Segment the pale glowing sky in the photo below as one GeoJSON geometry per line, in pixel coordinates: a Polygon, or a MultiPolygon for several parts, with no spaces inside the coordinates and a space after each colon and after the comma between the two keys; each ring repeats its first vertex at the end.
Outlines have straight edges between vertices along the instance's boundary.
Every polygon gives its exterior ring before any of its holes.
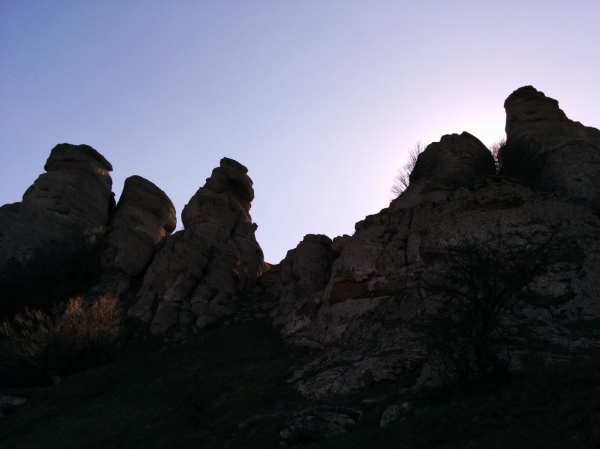
{"type": "Polygon", "coordinates": [[[40,173],[51,149],[58,143],[90,144],[113,164],[113,189],[118,197],[126,177],[136,174],[151,180],[167,193],[179,212],[225,155],[247,165],[257,194],[250,213],[259,226],[257,237],[269,262],[277,262],[309,232],[332,236],[353,232],[355,222],[388,206],[393,177],[418,139],[427,144],[446,134],[469,131],[488,145],[504,137],[504,100],[515,88],[531,84],[557,100],[570,118],[600,128],[600,0],[485,1],[267,0],[171,1],[49,1],[1,0],[0,13],[0,204],[18,201],[40,173]]]}

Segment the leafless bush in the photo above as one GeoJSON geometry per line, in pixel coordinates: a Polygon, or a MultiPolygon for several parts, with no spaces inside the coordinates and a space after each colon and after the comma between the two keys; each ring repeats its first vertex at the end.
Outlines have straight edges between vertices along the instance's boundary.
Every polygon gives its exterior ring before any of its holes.
{"type": "Polygon", "coordinates": [[[27,371],[34,372],[38,378],[55,375],[66,376],[105,363],[122,330],[123,314],[116,297],[104,296],[90,306],[86,306],[81,297],[73,298],[61,307],[55,307],[50,315],[38,310],[27,309],[12,320],[2,324],[2,332],[8,340],[0,353],[0,365],[4,371],[22,372],[27,371]]]}
{"type": "Polygon", "coordinates": [[[493,144],[489,147],[490,152],[491,152],[495,162],[496,172],[497,173],[499,172],[502,165],[502,163],[499,157],[499,153],[501,149],[505,146],[506,142],[506,141],[505,137],[499,141],[493,144]]]}
{"type": "Polygon", "coordinates": [[[409,157],[407,162],[402,169],[399,169],[392,186],[391,191],[394,199],[406,190],[410,183],[409,177],[415,166],[419,155],[423,152],[425,148],[418,140],[413,148],[409,150],[409,157]]]}
{"type": "Polygon", "coordinates": [[[510,240],[498,230],[494,232],[482,230],[484,237],[460,233],[453,242],[446,245],[441,267],[424,286],[428,293],[427,298],[433,306],[418,322],[417,326],[429,343],[431,351],[439,355],[442,363],[440,376],[447,382],[466,388],[479,384],[496,385],[508,382],[511,362],[511,343],[506,331],[506,320],[526,291],[529,284],[548,267],[557,231],[551,231],[527,237],[520,235],[510,240]]]}

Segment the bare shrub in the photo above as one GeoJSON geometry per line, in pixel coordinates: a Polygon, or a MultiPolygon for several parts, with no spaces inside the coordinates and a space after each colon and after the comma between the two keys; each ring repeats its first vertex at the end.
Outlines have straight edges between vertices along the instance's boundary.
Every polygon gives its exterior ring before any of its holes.
{"type": "Polygon", "coordinates": [[[499,157],[500,150],[506,145],[506,139],[504,138],[499,141],[493,144],[489,147],[489,149],[494,159],[495,163],[496,173],[499,173],[500,169],[501,169],[502,163],[499,157]]]}
{"type": "Polygon", "coordinates": [[[16,373],[27,371],[29,376],[39,379],[57,375],[64,376],[103,364],[109,360],[111,352],[122,330],[124,316],[116,297],[104,296],[90,306],[86,306],[81,297],[71,299],[64,305],[55,307],[50,315],[38,310],[26,309],[11,321],[2,323],[2,332],[8,340],[0,353],[0,365],[3,371],[16,373]]]}
{"type": "Polygon", "coordinates": [[[446,245],[440,269],[432,275],[432,279],[423,283],[432,308],[417,321],[417,326],[428,342],[431,351],[439,356],[442,363],[440,375],[446,382],[457,385],[461,388],[471,388],[478,385],[499,385],[509,381],[511,358],[511,342],[506,330],[506,320],[522,297],[526,294],[528,285],[549,266],[557,231],[548,231],[529,236],[519,235],[509,238],[502,234],[499,227],[494,233],[481,229],[480,235],[460,234],[450,243],[446,245]]]}
{"type": "Polygon", "coordinates": [[[406,190],[410,183],[409,177],[415,166],[419,155],[423,152],[425,148],[418,140],[413,148],[409,150],[409,157],[407,163],[400,169],[399,169],[392,186],[391,191],[394,199],[406,190]]]}

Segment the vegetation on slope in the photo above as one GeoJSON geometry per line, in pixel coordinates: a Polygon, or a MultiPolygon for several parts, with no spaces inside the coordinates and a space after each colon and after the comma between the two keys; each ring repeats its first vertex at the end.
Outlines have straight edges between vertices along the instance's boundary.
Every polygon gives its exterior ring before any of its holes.
{"type": "MultiPolygon", "coordinates": [[[[273,448],[280,447],[280,434],[290,413],[316,403],[301,397],[287,381],[296,367],[306,364],[315,355],[284,345],[265,320],[220,327],[200,334],[187,341],[165,343],[162,339],[141,335],[123,342],[115,360],[106,366],[65,378],[55,387],[2,391],[28,398],[30,406],[0,420],[0,437],[3,449],[51,448],[164,448],[273,448]]],[[[600,358],[531,371],[503,388],[457,396],[451,390],[431,392],[411,398],[415,405],[414,415],[379,429],[379,420],[386,407],[408,396],[398,385],[374,386],[354,395],[320,401],[329,405],[358,405],[365,412],[358,425],[346,435],[313,444],[312,448],[435,448],[594,448],[600,446],[600,358]]]]}

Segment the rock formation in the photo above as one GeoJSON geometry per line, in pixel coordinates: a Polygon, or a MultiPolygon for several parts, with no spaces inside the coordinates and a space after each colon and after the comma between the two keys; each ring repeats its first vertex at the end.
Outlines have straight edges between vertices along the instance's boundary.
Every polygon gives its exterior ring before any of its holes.
{"type": "Polygon", "coordinates": [[[60,144],[54,147],[44,167],[46,173],[39,176],[32,186],[24,193],[22,202],[4,205],[0,209],[0,265],[13,258],[23,263],[32,256],[34,251],[42,248],[52,241],[58,242],[74,240],[84,232],[93,232],[107,224],[114,202],[111,189],[112,183],[109,173],[112,169],[111,164],[92,147],[85,145],[60,144]]]}
{"type": "Polygon", "coordinates": [[[454,134],[443,136],[439,142],[435,142],[429,145],[426,152],[421,153],[409,178],[411,185],[425,181],[429,184],[437,183],[444,188],[466,184],[483,176],[495,174],[495,167],[492,155],[482,143],[475,137],[464,131],[461,135],[454,134]]]}
{"type": "Polygon", "coordinates": [[[337,255],[332,248],[332,241],[324,235],[307,235],[297,247],[287,253],[286,257],[281,263],[282,292],[279,301],[280,314],[286,315],[293,310],[301,303],[310,297],[310,295],[323,289],[330,275],[331,266],[337,255]]]}
{"type": "MultiPolygon", "coordinates": [[[[549,349],[535,354],[541,360],[556,360],[562,351],[600,345],[600,339],[574,329],[573,323],[591,323],[600,314],[600,302],[597,293],[600,287],[600,219],[586,207],[572,200],[573,194],[565,192],[561,197],[535,192],[517,179],[494,175],[494,162],[484,145],[468,133],[442,137],[440,142],[431,144],[419,157],[411,177],[411,184],[389,207],[356,224],[356,232],[346,243],[338,258],[307,259],[311,265],[303,267],[303,273],[331,273],[323,288],[316,290],[318,284],[312,283],[308,294],[292,296],[285,288],[293,278],[287,274],[295,253],[290,255],[271,273],[279,272],[282,281],[280,291],[267,273],[272,295],[279,296],[279,317],[274,321],[283,337],[292,343],[323,349],[320,356],[294,374],[291,380],[302,395],[317,398],[333,394],[346,393],[373,383],[396,381],[410,375],[419,377],[418,385],[431,382],[431,359],[423,338],[413,324],[416,318],[431,306],[429,288],[448,268],[445,255],[452,244],[465,236],[481,242],[482,248],[491,237],[498,236],[516,250],[524,250],[542,240],[555,238],[556,248],[552,262],[527,288],[534,299],[522,304],[522,309],[510,319],[517,341],[546,341],[549,349]]],[[[568,130],[572,122],[565,121],[568,130]]],[[[567,133],[557,130],[557,136],[567,133]]]]}
{"type": "Polygon", "coordinates": [[[204,187],[200,188],[183,210],[181,219],[186,229],[170,236],[156,255],[146,274],[135,305],[129,311],[129,315],[147,321],[152,319],[151,332],[159,334],[176,325],[184,326],[195,325],[202,329],[237,311],[239,294],[249,289],[266,268],[262,251],[254,236],[256,225],[252,223],[249,212],[254,193],[251,180],[247,175],[247,169],[233,159],[223,158],[219,167],[215,168],[204,187]]]}
{"type": "Polygon", "coordinates": [[[86,281],[97,265],[97,253],[104,231],[114,207],[110,173],[112,165],[94,149],[86,145],[61,144],[54,147],[44,167],[46,171],[25,192],[22,202],[4,205],[0,209],[0,315],[10,315],[26,305],[41,305],[68,299],[61,296],[73,294],[73,285],[86,281]]]}
{"type": "MultiPolygon", "coordinates": [[[[308,235],[276,266],[265,264],[249,212],[255,193],[245,166],[225,157],[181,212],[185,230],[171,234],[176,223],[174,206],[162,190],[137,175],[128,179],[114,217],[109,163],[89,146],[58,145],[52,152],[43,175],[26,192],[21,203],[0,207],[0,265],[9,261],[26,262],[40,250],[59,242],[69,242],[109,224],[102,255],[102,271],[119,282],[103,284],[120,292],[128,288],[129,277],[144,277],[139,291],[127,290],[135,298],[128,315],[149,323],[152,334],[177,333],[182,337],[191,330],[206,329],[221,322],[273,318],[273,324],[285,341],[320,351],[312,360],[294,371],[289,380],[304,397],[318,399],[331,395],[348,393],[374,383],[411,382],[415,388],[436,383],[436,353],[428,346],[424,329],[416,325],[422,316],[439,311],[440,288],[454,270],[452,256],[463,246],[491,263],[497,254],[515,267],[524,266],[520,256],[534,253],[539,269],[517,290],[518,306],[502,316],[502,326],[509,338],[514,368],[530,360],[552,363],[568,358],[571,353],[600,347],[597,323],[600,306],[600,131],[569,120],[555,101],[529,86],[514,91],[505,102],[507,143],[500,153],[502,168],[497,176],[492,155],[478,139],[467,133],[447,135],[429,145],[417,159],[408,188],[385,209],[356,223],[354,235],[331,239],[323,235],[308,235]]],[[[359,412],[316,408],[295,413],[281,436],[289,442],[342,432],[359,420],[359,412]]],[[[451,285],[461,293],[480,287],[466,272],[463,285],[451,285]]],[[[399,404],[389,410],[381,426],[409,411],[399,404]]],[[[500,281],[484,269],[486,287],[500,281]]]]}
{"type": "Polygon", "coordinates": [[[153,248],[164,238],[170,235],[176,227],[176,211],[171,201],[165,193],[151,182],[139,176],[132,176],[126,179],[123,191],[108,229],[101,261],[103,270],[106,274],[105,279],[112,288],[122,291],[128,286],[128,278],[139,274],[145,269],[153,254],[153,248]],[[114,277],[113,282],[108,282],[106,277],[114,277]]]}
{"type": "Polygon", "coordinates": [[[600,211],[600,131],[568,119],[564,112],[559,108],[558,101],[548,97],[531,86],[527,86],[516,90],[505,100],[507,138],[505,146],[500,153],[502,164],[501,174],[519,179],[535,190],[557,193],[577,203],[585,204],[596,211],[600,211]]]}

